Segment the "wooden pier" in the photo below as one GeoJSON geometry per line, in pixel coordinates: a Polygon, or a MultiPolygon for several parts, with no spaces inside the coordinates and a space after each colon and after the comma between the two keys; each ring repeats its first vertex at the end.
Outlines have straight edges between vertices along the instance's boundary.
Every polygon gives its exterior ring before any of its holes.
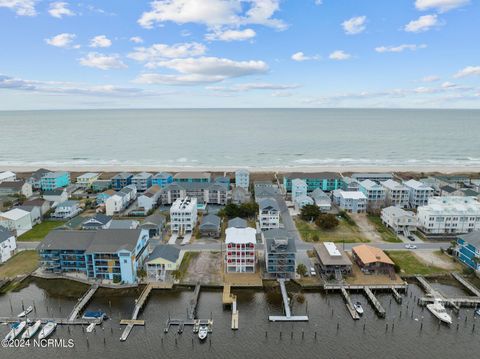
{"type": "Polygon", "coordinates": [[[446,306],[452,307],[457,310],[461,307],[476,307],[480,305],[480,297],[458,297],[450,298],[440,297],[436,298],[430,297],[423,297],[418,299],[418,304],[424,306],[430,303],[433,303],[435,299],[442,303],[446,306]]]}
{"type": "Polygon", "coordinates": [[[383,290],[388,291],[392,289],[396,289],[398,291],[404,291],[408,288],[408,284],[404,284],[382,285],[372,285],[350,284],[332,284],[326,283],[322,286],[325,291],[336,290],[340,290],[343,288],[347,290],[352,290],[363,291],[366,286],[372,290],[383,290]]]}
{"type": "Polygon", "coordinates": [[[283,302],[284,304],[285,315],[283,316],[269,316],[269,320],[273,322],[281,321],[284,322],[288,322],[309,321],[308,316],[293,316],[290,309],[289,300],[285,285],[285,279],[281,278],[282,279],[278,279],[280,286],[283,302]]]}
{"type": "Polygon", "coordinates": [[[74,307],[68,318],[69,321],[73,321],[77,318],[80,313],[91,299],[99,287],[98,283],[94,283],[89,289],[78,301],[74,307]]]}
{"type": "Polygon", "coordinates": [[[427,294],[427,296],[438,297],[443,297],[438,291],[434,289],[428,281],[422,276],[417,276],[415,277],[427,294]]]}
{"type": "Polygon", "coordinates": [[[393,296],[397,303],[400,304],[402,303],[403,299],[402,297],[397,290],[393,287],[391,288],[393,296]]]}
{"type": "Polygon", "coordinates": [[[386,314],[386,311],[370,289],[371,288],[366,287],[365,286],[364,291],[368,299],[374,308],[376,312],[379,317],[384,318],[386,314]]]}
{"type": "Polygon", "coordinates": [[[472,284],[462,277],[459,273],[454,272],[452,273],[451,273],[454,278],[461,283],[464,287],[468,289],[469,293],[470,292],[477,297],[480,297],[480,290],[477,288],[472,284]]]}
{"type": "MultiPolygon", "coordinates": [[[[29,317],[27,318],[33,322],[39,320],[44,324],[45,324],[50,321],[57,323],[59,325],[83,325],[87,326],[93,322],[91,320],[87,320],[81,319],[70,320],[66,318],[41,318],[29,317]]],[[[24,318],[12,317],[0,317],[0,323],[14,323],[19,321],[20,320],[24,320],[24,318]]]]}
{"type": "Polygon", "coordinates": [[[198,300],[200,293],[201,287],[200,283],[197,283],[194,290],[193,297],[191,298],[187,312],[187,319],[191,320],[195,319],[197,306],[198,304],[198,300]]]}
{"type": "Polygon", "coordinates": [[[232,313],[231,324],[231,329],[234,330],[238,330],[238,325],[239,315],[237,307],[237,299],[236,295],[232,294],[231,293],[231,285],[229,284],[224,284],[223,290],[222,299],[223,306],[231,306],[232,313]]]}
{"type": "Polygon", "coordinates": [[[347,309],[351,315],[354,320],[359,320],[360,318],[360,316],[353,306],[350,296],[345,287],[342,286],[340,289],[345,301],[347,309]]]}

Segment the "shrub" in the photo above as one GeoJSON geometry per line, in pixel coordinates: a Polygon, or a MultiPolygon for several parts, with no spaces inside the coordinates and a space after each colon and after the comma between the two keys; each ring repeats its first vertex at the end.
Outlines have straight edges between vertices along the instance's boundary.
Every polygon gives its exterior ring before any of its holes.
{"type": "Polygon", "coordinates": [[[339,224],[339,222],[335,215],[331,214],[320,214],[316,220],[315,223],[318,227],[323,229],[326,230],[330,230],[336,228],[339,224]]]}
{"type": "Polygon", "coordinates": [[[309,221],[315,221],[319,216],[321,212],[320,211],[319,207],[315,205],[307,205],[303,206],[300,212],[300,217],[302,220],[309,221]]]}
{"type": "Polygon", "coordinates": [[[302,276],[306,276],[307,272],[307,270],[306,266],[302,263],[300,263],[299,265],[298,263],[297,270],[296,269],[297,273],[298,274],[302,276]]]}

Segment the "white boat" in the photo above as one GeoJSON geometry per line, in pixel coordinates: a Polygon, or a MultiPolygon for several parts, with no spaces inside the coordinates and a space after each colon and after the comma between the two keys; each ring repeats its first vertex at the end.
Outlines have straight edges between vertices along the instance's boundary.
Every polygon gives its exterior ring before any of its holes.
{"type": "Polygon", "coordinates": [[[86,331],[86,332],[91,333],[94,329],[96,325],[96,323],[91,323],[87,326],[86,331]]]}
{"type": "Polygon", "coordinates": [[[451,316],[448,314],[445,308],[441,302],[436,299],[435,299],[433,303],[427,305],[427,309],[436,317],[443,322],[448,323],[446,324],[451,324],[452,322],[451,316]]]}
{"type": "Polygon", "coordinates": [[[475,310],[475,314],[478,316],[480,316],[480,308],[475,310]]]}
{"type": "Polygon", "coordinates": [[[47,338],[50,334],[51,335],[56,328],[57,324],[55,322],[49,321],[42,329],[39,334],[38,337],[40,340],[43,339],[47,338]]]}
{"type": "Polygon", "coordinates": [[[208,334],[208,330],[207,326],[203,325],[199,327],[198,336],[200,340],[205,340],[207,338],[208,334]]]}
{"type": "Polygon", "coordinates": [[[30,326],[28,326],[24,333],[22,335],[22,339],[29,339],[33,337],[40,328],[41,326],[41,320],[37,320],[35,323],[30,326]]]}
{"type": "Polygon", "coordinates": [[[29,307],[19,314],[18,315],[17,317],[19,318],[27,316],[27,315],[33,311],[33,307],[31,306],[29,306],[29,307]]]}
{"type": "Polygon", "coordinates": [[[363,315],[364,311],[362,306],[360,302],[356,302],[354,305],[354,309],[356,310],[359,315],[363,315]]]}
{"type": "Polygon", "coordinates": [[[9,332],[5,338],[5,340],[14,340],[23,330],[27,324],[25,321],[21,321],[12,324],[10,332],[9,332]]]}

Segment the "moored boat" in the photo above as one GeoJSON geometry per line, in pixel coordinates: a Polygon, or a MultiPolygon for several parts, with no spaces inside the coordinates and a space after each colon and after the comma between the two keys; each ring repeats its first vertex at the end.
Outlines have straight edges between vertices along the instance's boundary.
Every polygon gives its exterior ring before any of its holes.
{"type": "Polygon", "coordinates": [[[91,333],[94,329],[96,325],[96,323],[90,323],[86,329],[86,332],[91,333]]]}
{"type": "Polygon", "coordinates": [[[356,302],[354,305],[354,309],[356,310],[359,315],[363,315],[364,311],[362,306],[360,302],[356,302]]]}
{"type": "Polygon", "coordinates": [[[207,326],[203,325],[199,327],[198,336],[200,340],[205,340],[207,338],[208,334],[208,330],[207,326]]]}
{"type": "Polygon", "coordinates": [[[16,322],[11,325],[11,329],[9,333],[6,335],[5,340],[12,340],[16,338],[23,330],[27,324],[25,321],[19,321],[21,322],[16,322]]]}
{"type": "Polygon", "coordinates": [[[452,322],[451,316],[448,314],[444,306],[441,302],[436,299],[435,299],[433,303],[427,305],[427,309],[436,317],[441,321],[448,324],[451,324],[452,322]]]}
{"type": "Polygon", "coordinates": [[[24,311],[19,314],[18,315],[17,317],[19,318],[27,316],[27,315],[33,311],[33,307],[32,306],[28,306],[30,307],[27,307],[24,311]]]}
{"type": "Polygon", "coordinates": [[[22,339],[29,339],[33,337],[40,328],[41,326],[41,320],[37,320],[36,322],[29,326],[27,328],[23,334],[22,335],[22,339]]]}
{"type": "Polygon", "coordinates": [[[101,311],[87,311],[83,314],[82,318],[86,320],[100,320],[108,319],[108,318],[105,312],[101,311]]]}
{"type": "Polygon", "coordinates": [[[51,335],[56,328],[57,324],[54,322],[50,321],[46,323],[46,324],[41,330],[38,336],[39,340],[44,339],[51,335]]]}

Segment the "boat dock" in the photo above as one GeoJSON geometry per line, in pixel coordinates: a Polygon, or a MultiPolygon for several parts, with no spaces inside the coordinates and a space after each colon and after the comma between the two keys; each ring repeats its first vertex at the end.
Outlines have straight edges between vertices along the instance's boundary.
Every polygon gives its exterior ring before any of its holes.
{"type": "Polygon", "coordinates": [[[231,293],[231,285],[229,284],[224,284],[223,291],[222,300],[223,306],[231,306],[232,314],[231,325],[231,329],[234,330],[238,330],[238,325],[239,315],[237,307],[237,300],[236,295],[232,294],[231,293]]]}
{"type": "Polygon", "coordinates": [[[375,296],[369,287],[364,287],[364,291],[368,299],[372,305],[375,309],[378,316],[382,318],[384,318],[386,314],[385,310],[381,304],[375,296]]]}
{"type": "Polygon", "coordinates": [[[284,322],[309,321],[308,316],[292,316],[289,300],[285,285],[285,279],[281,278],[282,279],[278,279],[279,285],[280,283],[280,288],[284,305],[285,315],[283,316],[269,316],[269,320],[273,322],[281,321],[284,322]]]}
{"type": "MultiPolygon", "coordinates": [[[[433,303],[435,299],[452,307],[457,311],[460,309],[460,305],[456,303],[461,303],[465,302],[461,300],[455,301],[455,299],[445,297],[444,295],[437,290],[434,289],[431,285],[424,277],[420,276],[416,276],[416,278],[426,292],[428,297],[420,298],[418,301],[419,305],[425,305],[429,303],[433,303]]],[[[470,303],[470,301],[466,301],[465,303],[470,303]]],[[[474,297],[465,297],[468,298],[476,298],[474,297]]],[[[479,301],[480,304],[480,297],[478,297],[479,301]]]]}
{"type": "Polygon", "coordinates": [[[77,318],[80,313],[91,299],[99,287],[98,283],[94,283],[89,289],[78,301],[76,305],[74,307],[68,318],[69,321],[73,321],[77,318]]]}
{"type": "Polygon", "coordinates": [[[402,303],[403,299],[399,292],[393,287],[391,288],[393,296],[397,303],[400,304],[402,303]]]}
{"type": "Polygon", "coordinates": [[[438,291],[434,289],[428,281],[422,276],[417,276],[415,277],[427,294],[427,296],[438,297],[444,297],[438,291]]]}
{"type": "Polygon", "coordinates": [[[453,277],[465,287],[470,292],[475,296],[478,297],[480,297],[480,290],[478,289],[473,285],[461,276],[459,273],[454,272],[452,273],[451,273],[453,277]]]}
{"type": "Polygon", "coordinates": [[[457,310],[461,307],[476,307],[480,305],[480,297],[458,297],[450,298],[440,297],[436,298],[430,297],[423,297],[418,299],[418,304],[424,306],[430,303],[433,303],[435,299],[440,302],[447,306],[452,307],[457,310]]]}
{"type": "Polygon", "coordinates": [[[340,289],[345,301],[347,309],[351,315],[354,320],[359,320],[360,318],[360,316],[353,306],[350,296],[345,287],[342,286],[340,289]]]}
{"type": "MultiPolygon", "coordinates": [[[[39,320],[44,324],[45,324],[50,321],[57,323],[59,325],[85,325],[87,326],[93,322],[90,320],[78,319],[70,320],[66,318],[39,318],[29,317],[27,318],[33,322],[39,320]]],[[[24,320],[24,318],[12,317],[0,317],[0,322],[3,323],[14,323],[19,321],[20,320],[24,320]]]]}
{"type": "Polygon", "coordinates": [[[201,287],[200,283],[197,283],[194,290],[193,296],[190,301],[190,304],[187,311],[187,319],[192,320],[194,320],[196,315],[196,311],[198,303],[198,299],[200,294],[201,287]]]}

